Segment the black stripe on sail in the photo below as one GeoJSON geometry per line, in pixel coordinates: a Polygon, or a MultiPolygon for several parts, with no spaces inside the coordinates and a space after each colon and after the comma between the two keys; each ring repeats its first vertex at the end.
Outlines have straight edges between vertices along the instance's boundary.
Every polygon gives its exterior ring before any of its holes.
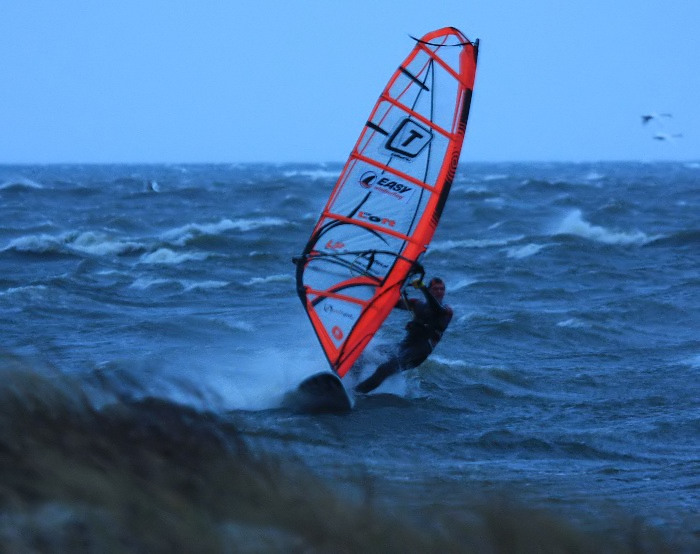
{"type": "Polygon", "coordinates": [[[387,131],[370,121],[369,120],[366,124],[369,128],[384,135],[388,135],[389,134],[387,131]]]}
{"type": "Polygon", "coordinates": [[[416,76],[411,73],[405,68],[402,66],[400,66],[400,70],[414,82],[420,86],[423,90],[427,91],[431,90],[425,85],[425,83],[419,80],[416,76]]]}

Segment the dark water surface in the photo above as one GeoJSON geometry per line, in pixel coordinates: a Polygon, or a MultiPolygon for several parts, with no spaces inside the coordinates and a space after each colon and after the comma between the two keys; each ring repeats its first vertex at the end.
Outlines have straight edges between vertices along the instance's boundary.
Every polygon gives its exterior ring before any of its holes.
{"type": "MultiPolygon", "coordinates": [[[[248,442],[277,456],[299,458],[327,481],[369,480],[380,491],[403,491],[417,509],[456,502],[467,486],[473,495],[513,495],[539,507],[603,518],[621,512],[677,534],[699,531],[700,431],[700,163],[602,163],[598,164],[473,164],[460,167],[443,218],[424,262],[429,274],[444,277],[455,316],[435,354],[419,369],[392,378],[347,415],[299,416],[280,407],[283,395],[307,375],[325,368],[325,361],[297,297],[291,260],[302,248],[342,167],[337,164],[302,165],[0,166],[0,349],[39,371],[46,367],[77,379],[97,407],[150,396],[219,414],[222,422],[233,423],[248,442]]],[[[401,339],[404,319],[393,313],[356,371],[347,378],[351,384],[381,361],[381,346],[401,339]]]]}

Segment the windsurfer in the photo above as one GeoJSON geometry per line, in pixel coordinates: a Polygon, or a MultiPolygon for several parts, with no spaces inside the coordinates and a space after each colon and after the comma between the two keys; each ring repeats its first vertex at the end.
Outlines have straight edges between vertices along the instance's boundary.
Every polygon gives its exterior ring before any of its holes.
{"type": "Polygon", "coordinates": [[[419,366],[430,354],[440,340],[453,315],[452,309],[443,303],[445,292],[445,285],[442,279],[435,277],[429,283],[427,288],[420,279],[411,284],[421,291],[425,297],[425,302],[413,298],[409,299],[402,298],[395,306],[400,309],[410,310],[413,314],[413,318],[406,326],[407,333],[398,346],[398,353],[380,365],[371,376],[361,382],[355,387],[355,391],[362,393],[367,393],[375,389],[387,378],[396,373],[419,366]]]}

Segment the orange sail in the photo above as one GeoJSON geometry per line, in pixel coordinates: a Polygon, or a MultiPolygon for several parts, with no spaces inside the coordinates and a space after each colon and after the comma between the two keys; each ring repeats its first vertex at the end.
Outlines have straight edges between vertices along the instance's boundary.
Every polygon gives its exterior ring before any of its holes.
{"type": "Polygon", "coordinates": [[[297,290],[332,369],[341,377],[347,373],[399,300],[403,284],[414,271],[418,260],[428,247],[436,228],[456,171],[466,128],[476,70],[478,40],[471,42],[456,28],[442,28],[422,37],[392,76],[377,102],[354,147],[302,254],[297,259],[297,290]]]}

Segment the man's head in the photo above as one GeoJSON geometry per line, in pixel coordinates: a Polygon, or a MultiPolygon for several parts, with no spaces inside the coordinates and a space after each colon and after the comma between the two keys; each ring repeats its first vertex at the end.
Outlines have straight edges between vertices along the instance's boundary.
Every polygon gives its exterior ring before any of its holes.
{"type": "Polygon", "coordinates": [[[445,295],[446,290],[444,281],[438,277],[434,277],[429,281],[428,289],[433,296],[441,303],[445,295]]]}

